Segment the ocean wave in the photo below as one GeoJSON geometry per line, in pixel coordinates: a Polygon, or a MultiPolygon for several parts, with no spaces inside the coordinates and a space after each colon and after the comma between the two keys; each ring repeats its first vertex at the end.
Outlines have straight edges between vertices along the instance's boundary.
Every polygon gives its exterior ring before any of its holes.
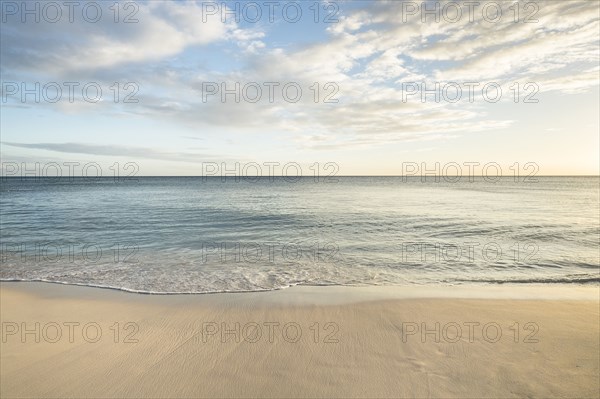
{"type": "MultiPolygon", "coordinates": [[[[373,286],[397,286],[397,284],[384,284],[360,282],[355,282],[351,284],[321,283],[294,283],[268,288],[224,290],[188,291],[171,291],[145,290],[123,287],[99,284],[74,282],[42,279],[34,279],[0,278],[0,282],[17,282],[57,284],[84,287],[114,290],[133,294],[152,295],[195,295],[249,293],[277,291],[297,286],[315,287],[320,286],[360,287],[373,286]]],[[[580,277],[576,278],[568,277],[544,278],[502,279],[464,279],[448,280],[432,284],[415,283],[409,285],[420,286],[451,286],[457,283],[468,283],[496,285],[497,284],[569,284],[590,285],[596,283],[600,283],[600,276],[598,277],[580,277]]]]}
{"type": "Polygon", "coordinates": [[[587,284],[600,283],[600,275],[596,276],[569,276],[547,277],[516,278],[500,279],[458,279],[453,281],[461,282],[478,283],[501,284],[575,284],[587,284]]]}

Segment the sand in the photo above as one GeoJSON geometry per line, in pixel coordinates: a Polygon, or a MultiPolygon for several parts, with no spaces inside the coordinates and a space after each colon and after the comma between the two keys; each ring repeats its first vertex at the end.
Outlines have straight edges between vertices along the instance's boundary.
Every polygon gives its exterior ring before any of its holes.
{"type": "Polygon", "coordinates": [[[133,294],[111,290],[38,283],[1,283],[0,294],[2,333],[0,375],[0,397],[382,397],[421,398],[599,397],[600,350],[598,287],[499,287],[443,289],[397,288],[296,287],[276,292],[236,294],[158,296],[133,294]]]}

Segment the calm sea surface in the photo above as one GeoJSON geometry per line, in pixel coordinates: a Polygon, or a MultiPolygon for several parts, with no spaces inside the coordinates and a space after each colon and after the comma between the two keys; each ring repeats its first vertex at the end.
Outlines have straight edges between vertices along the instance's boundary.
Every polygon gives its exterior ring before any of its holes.
{"type": "Polygon", "coordinates": [[[111,177],[91,180],[3,178],[0,188],[1,255],[0,276],[2,280],[46,281],[107,287],[147,293],[194,293],[269,290],[298,285],[492,284],[510,282],[597,284],[600,280],[600,218],[598,177],[539,177],[537,182],[516,182],[510,177],[493,183],[480,178],[471,183],[465,178],[455,183],[399,177],[343,177],[327,182],[304,178],[292,183],[282,178],[264,178],[257,181],[193,177],[147,177],[132,181],[115,182],[111,177]]]}

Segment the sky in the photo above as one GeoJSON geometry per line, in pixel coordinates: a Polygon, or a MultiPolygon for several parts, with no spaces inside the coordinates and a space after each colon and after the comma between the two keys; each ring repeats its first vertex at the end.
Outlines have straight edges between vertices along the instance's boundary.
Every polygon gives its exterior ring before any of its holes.
{"type": "Polygon", "coordinates": [[[99,164],[103,175],[111,175],[111,164],[127,174],[124,164],[134,164],[137,175],[200,175],[207,172],[207,165],[244,170],[244,166],[297,163],[305,175],[312,173],[311,165],[334,165],[337,175],[402,175],[410,164],[425,170],[444,171],[447,165],[479,163],[478,169],[490,163],[500,165],[502,175],[534,170],[541,175],[597,175],[600,171],[600,1],[501,1],[453,2],[367,1],[245,2],[158,1],[138,2],[76,2],[71,10],[61,2],[3,2],[0,41],[2,174],[12,175],[36,168],[51,174],[49,165],[77,162],[82,174],[86,164],[99,164]]]}

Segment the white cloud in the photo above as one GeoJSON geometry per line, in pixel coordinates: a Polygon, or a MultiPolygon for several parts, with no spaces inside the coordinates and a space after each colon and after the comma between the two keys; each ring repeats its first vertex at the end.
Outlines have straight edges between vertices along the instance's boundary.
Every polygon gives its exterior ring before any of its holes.
{"type": "Polygon", "coordinates": [[[111,68],[133,63],[154,62],[181,54],[188,47],[228,40],[243,42],[262,37],[263,32],[242,30],[232,21],[222,22],[219,15],[203,15],[201,5],[195,2],[154,1],[143,3],[136,3],[139,9],[135,16],[137,23],[114,23],[111,12],[108,8],[112,3],[102,3],[105,17],[96,23],[90,23],[78,17],[72,24],[64,19],[57,23],[23,24],[13,19],[2,25],[3,67],[39,71],[46,70],[54,74],[69,74],[75,72],[111,68]]]}
{"type": "Polygon", "coordinates": [[[233,23],[222,23],[217,15],[203,24],[199,5],[193,2],[149,2],[140,6],[139,23],[128,26],[109,24],[95,26],[86,34],[79,25],[68,27],[60,33],[16,30],[10,27],[3,39],[3,71],[46,69],[66,74],[83,70],[107,81],[122,70],[136,71],[136,78],[146,90],[137,106],[128,107],[130,112],[156,118],[164,118],[191,126],[215,126],[232,130],[264,130],[289,132],[301,145],[313,148],[330,148],[407,140],[421,140],[509,127],[514,121],[490,119],[484,104],[402,103],[401,82],[424,81],[500,81],[504,89],[514,81],[538,83],[541,91],[579,92],[598,84],[599,49],[598,44],[598,2],[539,2],[538,23],[513,22],[509,2],[502,2],[507,18],[497,24],[487,23],[479,13],[473,23],[465,17],[459,23],[422,23],[418,15],[401,19],[401,2],[360,2],[363,7],[340,15],[340,23],[329,26],[327,39],[304,47],[269,48],[270,37],[256,27],[245,29],[233,23]],[[253,82],[299,82],[306,91],[300,103],[222,103],[217,99],[202,103],[201,85],[202,81],[253,82]],[[183,67],[179,61],[187,48],[218,42],[228,41],[241,50],[231,55],[240,61],[233,70],[202,69],[197,61],[183,67]],[[339,85],[338,104],[315,103],[308,88],[316,82],[322,87],[326,82],[335,82],[339,85]]]}

